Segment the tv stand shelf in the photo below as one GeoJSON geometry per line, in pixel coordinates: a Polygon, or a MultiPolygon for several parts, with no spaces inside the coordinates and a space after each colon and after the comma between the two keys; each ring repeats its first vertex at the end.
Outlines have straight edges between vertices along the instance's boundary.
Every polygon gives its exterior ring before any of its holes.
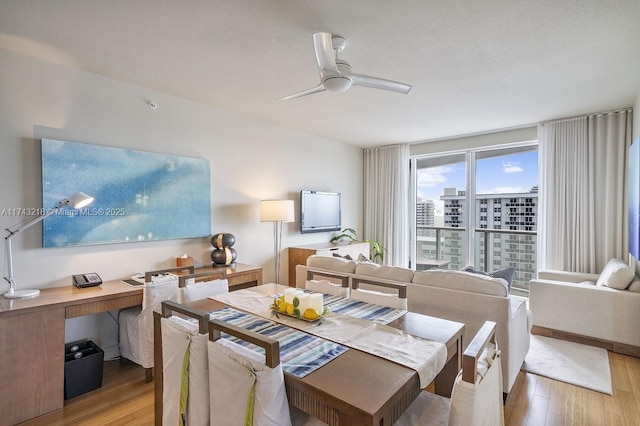
{"type": "Polygon", "coordinates": [[[295,247],[289,247],[288,251],[289,259],[289,286],[296,287],[296,264],[306,265],[307,259],[310,255],[315,255],[331,257],[335,254],[342,256],[349,255],[352,259],[357,260],[360,254],[369,257],[369,243],[365,242],[339,243],[327,242],[295,247]]]}

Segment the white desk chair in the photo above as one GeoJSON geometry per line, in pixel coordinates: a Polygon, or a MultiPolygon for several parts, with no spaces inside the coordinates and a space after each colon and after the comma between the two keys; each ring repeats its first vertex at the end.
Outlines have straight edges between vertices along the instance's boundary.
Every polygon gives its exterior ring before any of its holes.
{"type": "Polygon", "coordinates": [[[142,306],[124,309],[119,312],[119,342],[120,356],[142,366],[145,370],[147,383],[151,381],[153,377],[152,369],[154,364],[153,311],[160,312],[161,302],[166,300],[177,301],[178,297],[178,276],[163,276],[164,273],[186,270],[193,274],[194,266],[175,268],[146,272],[143,288],[143,299],[142,306]]]}
{"type": "Polygon", "coordinates": [[[463,368],[456,378],[450,400],[446,398],[423,391],[402,416],[397,421],[394,426],[432,425],[467,426],[500,426],[504,425],[501,364],[496,343],[490,343],[495,337],[495,322],[486,321],[465,351],[463,357],[463,368]]]}
{"type": "MultiPolygon", "coordinates": [[[[209,340],[208,345],[209,363],[210,413],[211,425],[229,426],[251,424],[255,426],[284,426],[293,425],[286,394],[283,371],[280,363],[279,344],[277,340],[256,333],[218,320],[210,320],[209,325],[209,340]],[[264,356],[236,343],[220,338],[221,331],[265,348],[264,356]]],[[[324,423],[295,410],[293,426],[325,425],[324,423]]]]}
{"type": "Polygon", "coordinates": [[[170,301],[166,301],[162,303],[162,312],[160,321],[162,349],[162,424],[169,425],[185,424],[190,425],[209,425],[209,394],[208,371],[208,325],[209,317],[208,313],[195,310],[170,301]],[[199,322],[194,323],[173,315],[173,311],[195,319],[199,322]]]}
{"type": "Polygon", "coordinates": [[[316,292],[337,296],[348,298],[349,296],[349,277],[347,276],[336,274],[328,272],[309,269],[307,272],[307,276],[305,285],[305,289],[316,292]],[[330,279],[329,280],[325,279],[319,280],[316,279],[317,276],[322,277],[330,279]]]}
{"type": "Polygon", "coordinates": [[[407,295],[406,284],[384,281],[379,281],[352,277],[351,282],[351,290],[349,298],[360,301],[398,309],[407,310],[407,295]],[[397,291],[397,294],[373,290],[371,290],[376,287],[397,291]],[[361,288],[361,284],[365,284],[367,288],[361,288]]]}
{"type": "Polygon", "coordinates": [[[227,276],[225,270],[218,270],[220,271],[206,272],[195,274],[179,275],[179,288],[178,303],[182,304],[220,294],[229,292],[227,276]]]}

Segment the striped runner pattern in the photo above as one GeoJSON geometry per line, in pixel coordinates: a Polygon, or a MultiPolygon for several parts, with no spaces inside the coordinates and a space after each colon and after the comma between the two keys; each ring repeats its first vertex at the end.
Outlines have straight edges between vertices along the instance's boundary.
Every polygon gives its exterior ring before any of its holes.
{"type": "Polygon", "coordinates": [[[209,313],[210,319],[214,319],[226,322],[244,329],[257,332],[267,327],[274,325],[274,322],[257,316],[250,315],[232,308],[224,308],[217,311],[213,311],[209,313]]]}
{"type": "Polygon", "coordinates": [[[340,296],[325,294],[323,292],[323,304],[326,305],[324,306],[329,305],[337,301],[345,299],[344,297],[340,296]]]}
{"type": "Polygon", "coordinates": [[[340,300],[335,301],[329,305],[329,311],[369,321],[387,324],[404,315],[406,312],[405,310],[397,309],[350,299],[341,298],[340,300]]]}
{"type": "MultiPolygon", "coordinates": [[[[226,308],[216,311],[210,312],[210,318],[221,320],[278,340],[280,345],[280,360],[284,371],[297,377],[301,378],[321,367],[346,351],[347,347],[326,340],[262,318],[230,308],[226,308]]],[[[244,346],[264,355],[264,349],[258,346],[222,332],[222,337],[244,346]]]]}

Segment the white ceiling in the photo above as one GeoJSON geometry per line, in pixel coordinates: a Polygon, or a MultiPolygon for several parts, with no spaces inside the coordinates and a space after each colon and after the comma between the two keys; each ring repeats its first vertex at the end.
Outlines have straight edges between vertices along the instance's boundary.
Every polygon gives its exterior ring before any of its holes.
{"type": "Polygon", "coordinates": [[[640,0],[429,0],[179,0],[120,0],[98,1],[62,0],[2,0],[0,7],[0,47],[68,65],[272,123],[364,147],[404,142],[416,142],[531,124],[545,120],[632,106],[640,91],[640,0]],[[345,36],[348,45],[340,56],[350,62],[354,71],[414,85],[408,95],[357,87],[342,93],[325,92],[289,101],[274,100],[319,84],[311,34],[320,30],[345,36]]]}

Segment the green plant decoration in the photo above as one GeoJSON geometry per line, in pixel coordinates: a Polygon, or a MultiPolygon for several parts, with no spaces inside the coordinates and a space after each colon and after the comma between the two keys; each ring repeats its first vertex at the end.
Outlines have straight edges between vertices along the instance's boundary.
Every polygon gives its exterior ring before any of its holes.
{"type": "MultiPolygon", "coordinates": [[[[365,240],[370,246],[370,251],[369,255],[371,260],[375,262],[382,263],[384,259],[384,255],[387,250],[382,245],[380,242],[373,240],[365,240]]],[[[351,228],[344,228],[342,232],[331,239],[330,242],[337,242],[342,240],[347,239],[353,242],[357,241],[357,234],[355,230],[351,228]]]]}
{"type": "Polygon", "coordinates": [[[330,240],[330,242],[337,242],[343,239],[348,239],[352,241],[357,241],[357,236],[356,231],[351,228],[346,228],[342,230],[342,232],[338,235],[337,235],[330,240]]]}
{"type": "Polygon", "coordinates": [[[370,253],[370,257],[372,261],[377,262],[378,257],[380,259],[379,263],[382,263],[384,259],[384,253],[387,249],[382,246],[382,244],[377,241],[371,240],[366,240],[366,242],[370,244],[371,249],[370,253]]]}

